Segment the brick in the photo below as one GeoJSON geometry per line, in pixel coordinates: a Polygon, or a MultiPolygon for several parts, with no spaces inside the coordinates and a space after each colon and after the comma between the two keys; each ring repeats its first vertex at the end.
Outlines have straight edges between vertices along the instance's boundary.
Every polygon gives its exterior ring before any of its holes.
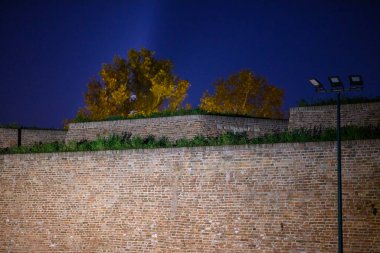
{"type": "Polygon", "coordinates": [[[145,137],[152,135],[157,138],[166,137],[170,140],[176,140],[182,138],[190,139],[198,135],[209,136],[217,136],[223,133],[230,132],[238,133],[245,132],[251,137],[261,136],[265,134],[283,131],[287,129],[288,120],[281,120],[254,118],[220,116],[208,115],[189,115],[187,116],[179,116],[155,118],[126,120],[77,123],[70,123],[66,139],[66,142],[72,141],[89,140],[93,140],[99,137],[107,137],[114,134],[119,135],[129,133],[135,136],[145,137]]]}
{"type": "Polygon", "coordinates": [[[17,142],[18,134],[17,129],[4,128],[0,128],[0,148],[4,148],[13,146],[17,146],[17,142]]]}
{"type": "MultiPolygon", "coordinates": [[[[0,252],[337,252],[336,146],[334,142],[278,144],[136,150],[12,155],[0,155],[0,252]]],[[[380,199],[380,140],[342,141],[342,170],[344,237],[345,252],[380,252],[380,221],[379,217],[380,199]]]]}
{"type": "MultiPolygon", "coordinates": [[[[336,128],[336,105],[330,105],[328,106],[320,106],[300,107],[290,108],[289,125],[290,130],[302,128],[310,129],[315,128],[336,128]]],[[[380,125],[380,102],[373,102],[371,103],[349,104],[341,105],[341,126],[376,126],[380,125]]]]}
{"type": "MultiPolygon", "coordinates": [[[[34,129],[27,129],[23,128],[25,129],[21,129],[21,146],[32,146],[36,144],[44,143],[59,142],[64,142],[66,135],[67,131],[63,130],[56,130],[34,129]]],[[[17,146],[18,142],[18,129],[4,128],[0,128],[0,148],[5,148],[10,147],[17,146]]]]}

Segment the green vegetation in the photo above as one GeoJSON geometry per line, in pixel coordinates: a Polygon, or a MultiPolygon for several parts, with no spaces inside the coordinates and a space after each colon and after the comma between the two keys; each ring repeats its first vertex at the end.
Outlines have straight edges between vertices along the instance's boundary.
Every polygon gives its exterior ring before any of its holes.
{"type": "MultiPolygon", "coordinates": [[[[380,102],[380,95],[376,97],[371,98],[365,97],[342,97],[341,100],[341,104],[350,104],[365,103],[376,102],[380,102]]],[[[297,106],[301,107],[312,106],[317,106],[332,105],[336,105],[337,101],[336,102],[336,98],[331,98],[329,99],[324,99],[313,101],[307,101],[303,99],[298,102],[297,106]]]]}
{"type": "MultiPolygon", "coordinates": [[[[149,115],[136,114],[131,116],[112,116],[108,117],[101,121],[129,120],[134,119],[154,118],[165,117],[179,116],[190,115],[206,115],[227,116],[241,117],[256,118],[260,118],[258,117],[252,117],[252,116],[236,114],[220,113],[207,112],[207,111],[199,109],[200,108],[197,108],[193,109],[180,109],[176,111],[165,110],[163,111],[153,113],[149,115]]],[[[88,118],[84,118],[79,115],[74,119],[69,122],[71,122],[75,123],[86,122],[92,122],[88,118]]]]}
{"type": "MultiPolygon", "coordinates": [[[[308,130],[303,129],[295,131],[273,134],[251,139],[247,137],[247,133],[237,133],[239,134],[228,133],[215,137],[210,137],[198,136],[192,139],[181,139],[171,143],[167,138],[155,139],[152,135],[145,138],[137,137],[132,137],[131,134],[125,134],[122,136],[113,136],[109,138],[98,139],[94,141],[89,141],[71,142],[67,144],[57,143],[52,143],[36,145],[31,147],[16,147],[0,149],[0,154],[29,153],[69,152],[84,151],[114,150],[135,149],[163,148],[180,147],[212,146],[253,144],[302,142],[333,141],[337,138],[335,129],[329,129],[325,130],[317,129],[308,130]]],[[[342,128],[342,140],[373,139],[380,139],[380,126],[372,127],[355,127],[351,126],[342,128]]]]}

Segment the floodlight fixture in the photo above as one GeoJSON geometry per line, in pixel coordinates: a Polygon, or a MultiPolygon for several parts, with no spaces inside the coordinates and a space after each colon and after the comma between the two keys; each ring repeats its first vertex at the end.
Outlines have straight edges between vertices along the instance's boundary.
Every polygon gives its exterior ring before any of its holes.
{"type": "Polygon", "coordinates": [[[321,82],[320,83],[317,79],[313,78],[308,81],[315,87],[315,88],[317,92],[324,92],[325,90],[321,82]]]}
{"type": "Polygon", "coordinates": [[[359,75],[351,75],[349,76],[350,84],[350,90],[362,90],[363,88],[363,80],[361,76],[359,75]]]}
{"type": "Polygon", "coordinates": [[[332,91],[337,92],[339,92],[344,91],[344,87],[342,82],[338,76],[331,76],[327,79],[329,79],[330,84],[332,88],[332,91]]]}

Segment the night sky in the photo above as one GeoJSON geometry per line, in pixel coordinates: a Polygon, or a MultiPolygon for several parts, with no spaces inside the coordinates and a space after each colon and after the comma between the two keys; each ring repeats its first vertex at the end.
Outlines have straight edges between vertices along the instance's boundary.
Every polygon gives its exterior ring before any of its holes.
{"type": "Polygon", "coordinates": [[[357,95],[365,96],[380,96],[380,1],[318,0],[289,1],[271,0],[224,1],[186,0],[169,1],[163,0],[100,1],[40,0],[36,1],[0,0],[0,123],[16,123],[26,126],[61,128],[64,118],[74,118],[78,109],[84,105],[83,95],[88,81],[97,76],[103,63],[110,63],[115,54],[125,57],[130,49],[148,48],[155,51],[157,58],[171,59],[174,63],[174,73],[191,83],[187,101],[196,107],[204,90],[212,90],[212,84],[215,80],[243,69],[249,69],[258,75],[265,76],[269,82],[285,91],[284,111],[293,106],[302,98],[311,99],[325,98],[324,94],[317,94],[307,80],[314,76],[327,85],[327,76],[338,74],[347,85],[349,74],[362,74],[365,84],[365,90],[357,95]]]}

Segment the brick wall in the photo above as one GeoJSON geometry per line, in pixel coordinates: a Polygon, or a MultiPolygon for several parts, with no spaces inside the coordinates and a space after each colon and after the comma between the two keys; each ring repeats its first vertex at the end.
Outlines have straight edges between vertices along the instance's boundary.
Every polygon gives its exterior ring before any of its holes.
{"type": "MultiPolygon", "coordinates": [[[[0,155],[0,252],[337,252],[336,164],[335,143],[331,142],[314,143],[211,147],[46,154],[0,155]]],[[[342,142],[343,203],[345,252],[380,252],[380,140],[342,142]]]]}
{"type": "Polygon", "coordinates": [[[63,130],[49,130],[29,129],[22,129],[21,135],[22,137],[22,143],[21,141],[22,146],[29,146],[33,145],[37,143],[43,143],[60,142],[64,142],[66,137],[67,131],[63,130]]]}
{"type": "MultiPolygon", "coordinates": [[[[60,142],[64,142],[66,135],[67,131],[63,130],[57,130],[35,129],[27,129],[23,128],[21,131],[21,146],[31,146],[35,144],[41,143],[60,142]]],[[[0,148],[4,148],[8,147],[17,146],[18,142],[18,129],[4,128],[0,128],[0,148]]]]}
{"type": "MultiPolygon", "coordinates": [[[[300,107],[290,108],[289,129],[322,127],[323,128],[336,128],[336,106],[331,105],[329,106],[322,106],[300,107]]],[[[341,126],[355,125],[357,126],[380,125],[380,102],[374,102],[372,103],[351,104],[341,105],[341,126]]]]}
{"type": "Polygon", "coordinates": [[[149,135],[153,135],[157,137],[161,137],[165,136],[172,140],[183,138],[192,138],[198,135],[211,136],[215,136],[227,132],[247,132],[250,137],[257,136],[276,131],[281,131],[287,129],[288,120],[279,120],[252,118],[203,115],[191,115],[187,116],[181,116],[141,119],[113,121],[92,122],[82,123],[73,123],[69,125],[69,130],[67,134],[66,141],[93,140],[99,137],[103,137],[115,134],[131,133],[138,136],[145,137],[149,135]]]}
{"type": "Polygon", "coordinates": [[[17,129],[5,128],[0,128],[0,148],[4,148],[12,146],[17,146],[18,135],[18,131],[17,129]]]}

